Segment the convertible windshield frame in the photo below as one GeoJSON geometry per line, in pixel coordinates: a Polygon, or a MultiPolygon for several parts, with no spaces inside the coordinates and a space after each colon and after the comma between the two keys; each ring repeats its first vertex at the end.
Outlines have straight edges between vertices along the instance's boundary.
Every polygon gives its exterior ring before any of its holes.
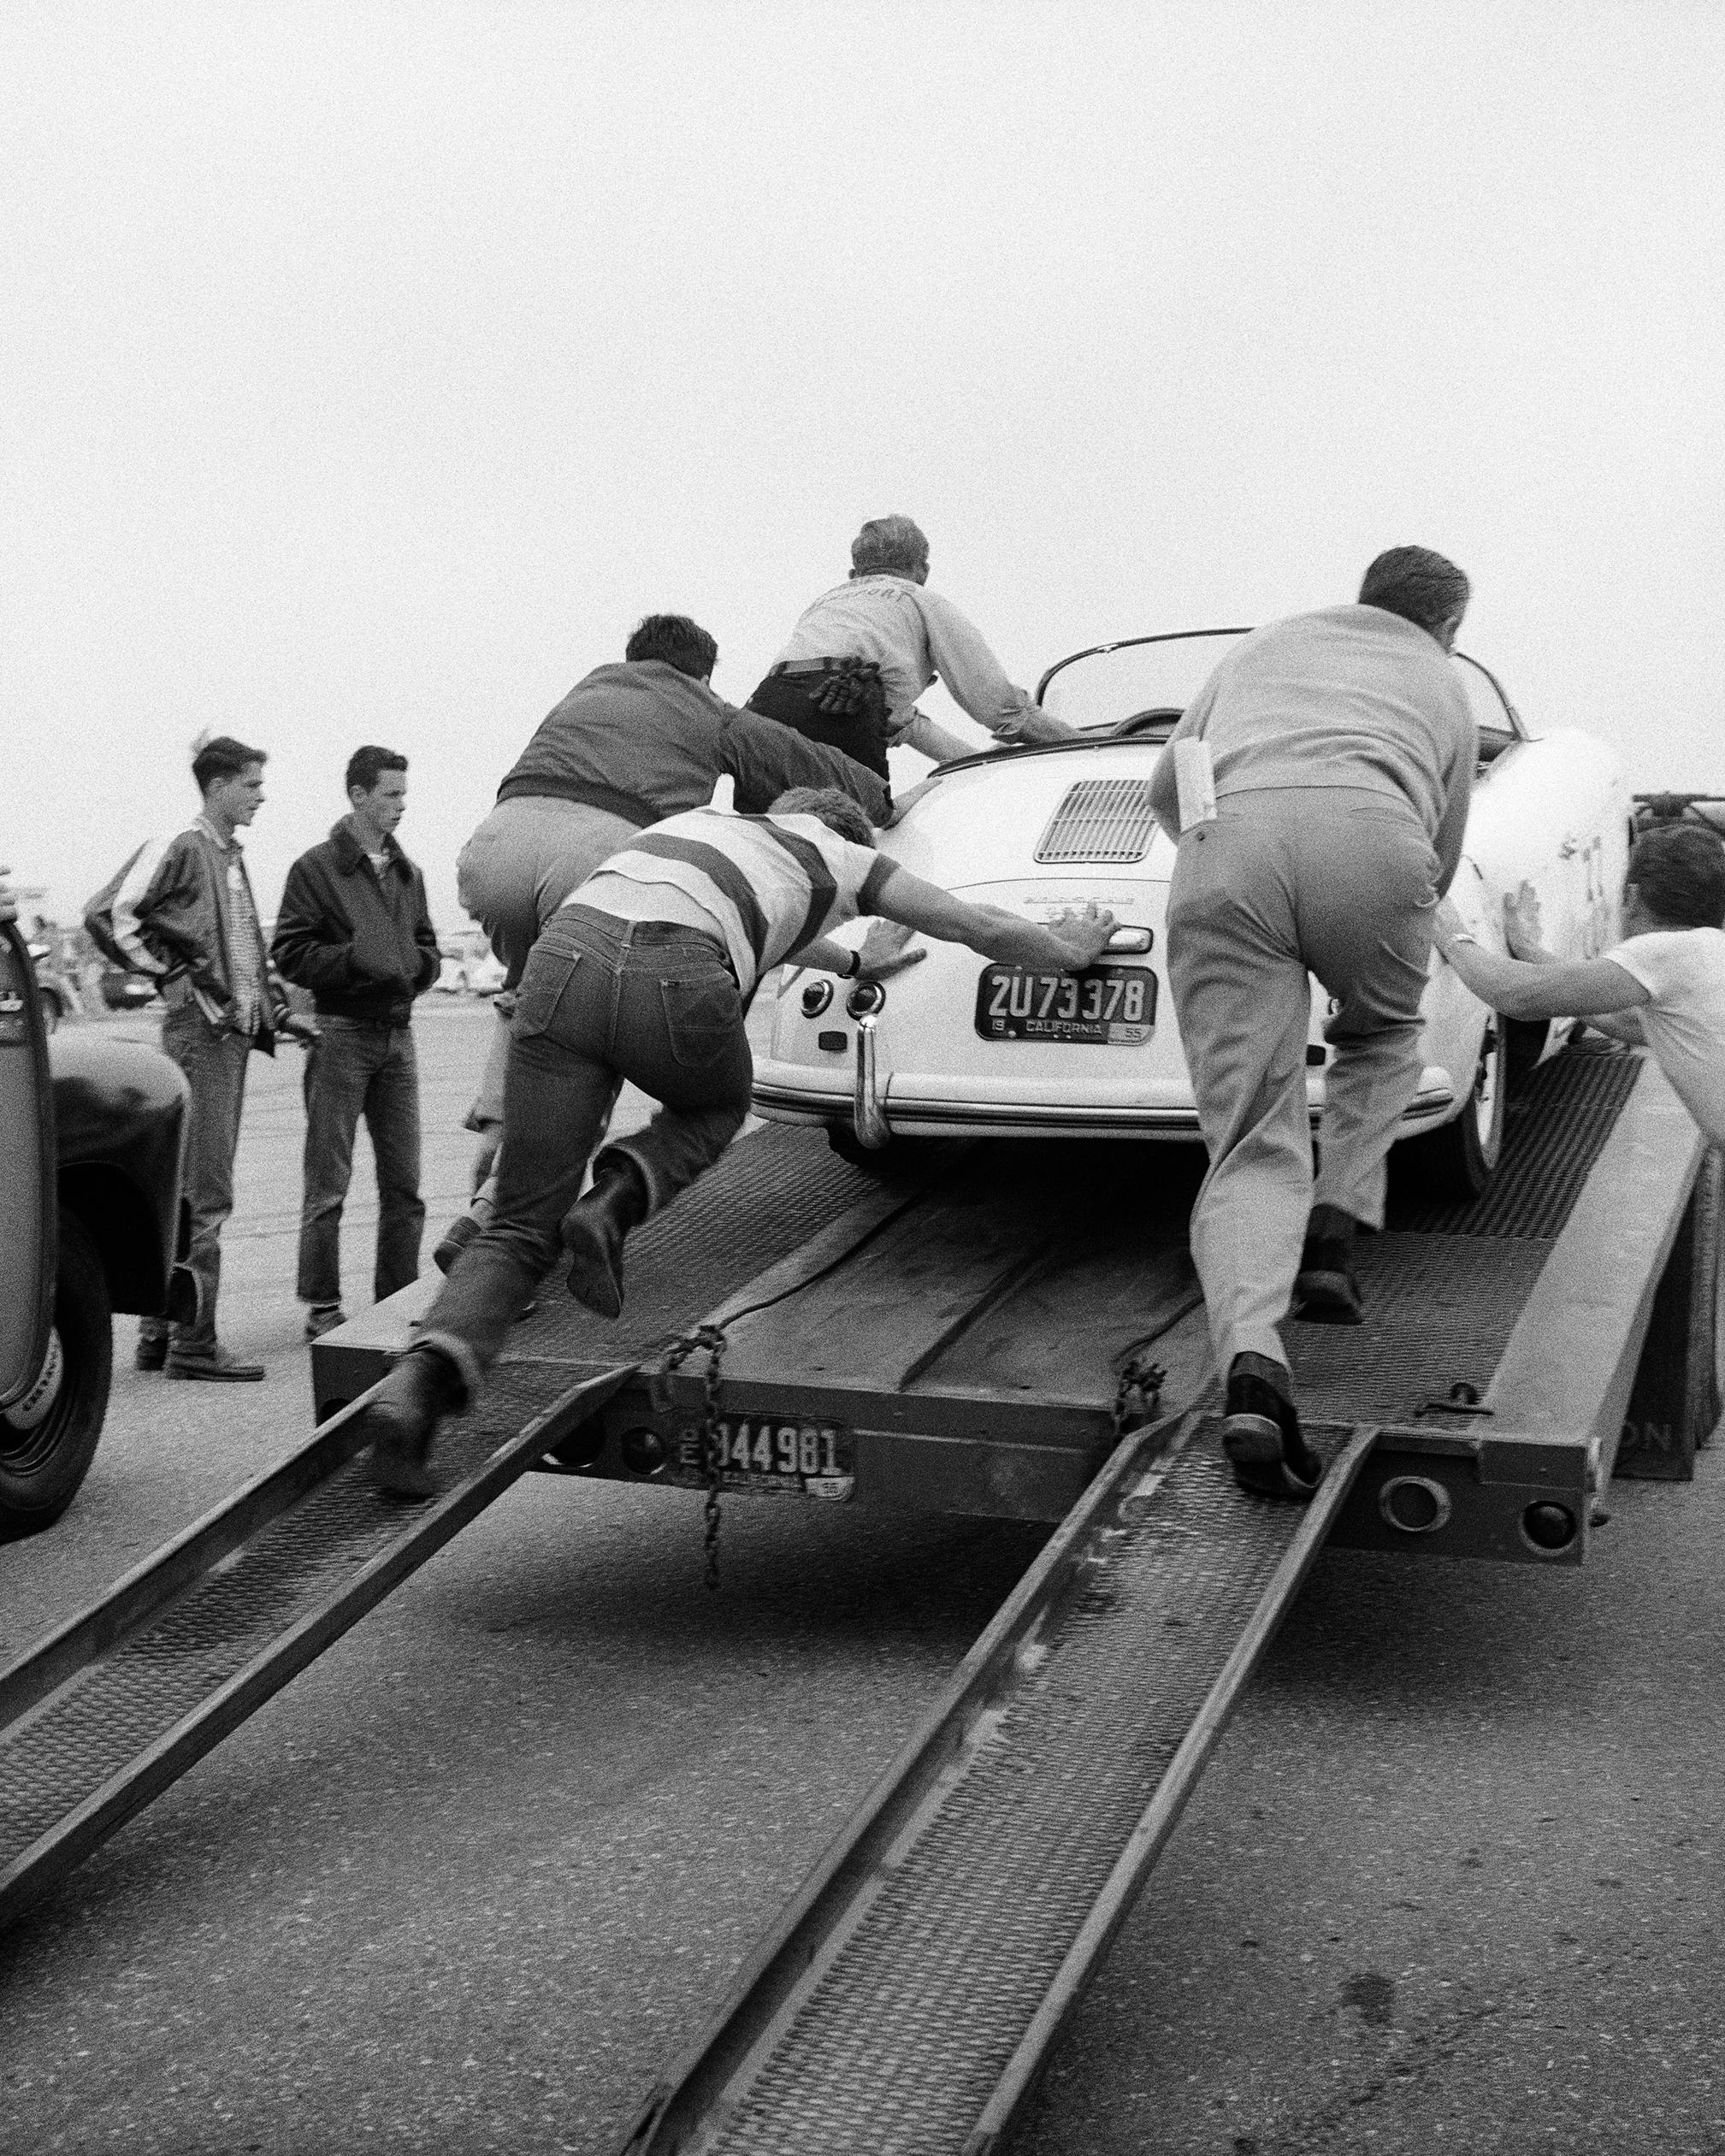
{"type": "MultiPolygon", "coordinates": [[[[1223,628],[1163,633],[1119,639],[1078,651],[1054,663],[1043,674],[1037,687],[1036,700],[1041,704],[1049,686],[1057,675],[1080,661],[1105,655],[1119,650],[1167,643],[1191,642],[1214,638],[1238,638],[1252,633],[1250,626],[1223,628]]],[[[1507,718],[1509,730],[1518,743],[1533,738],[1498,677],[1489,667],[1463,651],[1455,650],[1450,656],[1485,676],[1507,718]]],[[[1092,737],[1105,740],[1113,737],[1108,733],[1092,737]]]]}

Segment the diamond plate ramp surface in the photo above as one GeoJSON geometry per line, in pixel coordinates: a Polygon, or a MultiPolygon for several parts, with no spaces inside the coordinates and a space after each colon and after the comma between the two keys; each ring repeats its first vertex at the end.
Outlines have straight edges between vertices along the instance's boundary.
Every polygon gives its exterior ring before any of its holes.
{"type": "MultiPolygon", "coordinates": [[[[1012,1652],[1007,1683],[973,1655],[944,1714],[968,1719],[963,1741],[919,1795],[908,1825],[879,1827],[887,1845],[843,1911],[828,1917],[813,1963],[761,2029],[739,2029],[740,2061],[692,2115],[672,2103],[636,2129],[630,2152],[700,2151],[710,2156],[935,2156],[984,2144],[972,2139],[1098,1906],[1114,1891],[1122,1917],[1227,1712],[1303,1575],[1371,1441],[1370,1432],[1314,1431],[1333,1464],[1314,1509],[1265,1501],[1238,1492],[1219,1450],[1214,1418],[1202,1421],[1166,1471],[1129,1461],[1065,1586],[1054,1585],[1012,1652]],[[1122,1860],[1159,1805],[1167,1816],[1124,1888],[1122,1860]]],[[[1066,1558],[1053,1544],[1037,1565],[1055,1583],[1066,1558]]],[[[796,1969],[805,1949],[792,1934],[782,1951],[796,1969]]]]}
{"type": "Polygon", "coordinates": [[[1397,1230],[1452,1236],[1553,1238],[1559,1233],[1639,1073],[1643,1060],[1640,1053],[1599,1042],[1571,1046],[1535,1070],[1507,1104],[1503,1153],[1498,1170],[1484,1196],[1468,1202],[1435,1202],[1409,1196],[1391,1208],[1387,1224],[1397,1230]]]}
{"type": "Polygon", "coordinates": [[[299,1470],[301,1481],[249,1529],[220,1533],[225,1508],[156,1559],[166,1583],[153,1598],[146,1566],[109,1598],[117,1614],[104,1625],[101,1604],[44,1645],[50,1651],[81,1625],[92,1637],[78,1666],[36,1682],[26,1657],[0,1679],[0,1921],[103,1837],[89,1828],[90,1807],[103,1804],[110,1832],[380,1598],[375,1592],[338,1621],[332,1614],[358,1581],[383,1567],[391,1586],[509,1485],[519,1466],[499,1476],[495,1460],[586,1371],[629,1366],[653,1342],[693,1324],[724,1296],[797,1249],[874,1183],[831,1154],[820,1135],[777,1129],[740,1143],[704,1184],[645,1229],[631,1248],[630,1306],[625,1321],[609,1327],[578,1311],[553,1275],[535,1316],[521,1327],[475,1409],[445,1424],[432,1462],[444,1499],[483,1489],[450,1526],[444,1504],[408,1509],[380,1497],[355,1449],[357,1423],[321,1438],[253,1490],[299,1470]],[[159,1754],[244,1677],[257,1693],[164,1773],[159,1754]],[[295,1645],[274,1680],[257,1674],[278,1641],[295,1645]],[[142,1777],[134,1802],[116,1791],[135,1769],[142,1777]],[[121,1613],[142,1601],[150,1606],[137,1621],[121,1613]],[[309,1653],[299,1638],[310,1627],[320,1634],[309,1653]],[[210,1538],[201,1561],[194,1544],[199,1532],[210,1538]],[[42,1846],[69,1835],[67,1853],[42,1846]]]}

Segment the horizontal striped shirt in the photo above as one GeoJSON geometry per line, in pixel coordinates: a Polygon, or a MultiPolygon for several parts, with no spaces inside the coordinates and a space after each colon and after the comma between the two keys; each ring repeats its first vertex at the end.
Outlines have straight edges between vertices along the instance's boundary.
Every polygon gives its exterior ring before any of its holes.
{"type": "Polygon", "coordinates": [[[706,806],[669,818],[643,831],[572,893],[569,901],[626,919],[677,922],[713,933],[725,947],[742,993],[748,995],[760,975],[820,936],[870,910],[873,894],[891,865],[871,848],[845,839],[812,815],[742,816],[706,806]]]}

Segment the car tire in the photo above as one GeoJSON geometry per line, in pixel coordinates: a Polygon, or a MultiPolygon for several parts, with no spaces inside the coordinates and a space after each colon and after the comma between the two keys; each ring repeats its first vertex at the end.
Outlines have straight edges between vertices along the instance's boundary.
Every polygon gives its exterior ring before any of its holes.
{"type": "Polygon", "coordinates": [[[0,1416],[0,1539],[14,1539],[45,1529],[63,1514],[85,1478],[101,1435],[112,1379],[112,1315],[107,1282],[95,1243],[77,1217],[62,1210],[54,1321],[65,1364],[60,1392],[44,1420],[31,1430],[17,1430],[0,1416]]]}
{"type": "Polygon", "coordinates": [[[1425,1196],[1433,1199],[1465,1202],[1480,1197],[1486,1189],[1501,1158],[1506,1118],[1509,1058],[1504,1023],[1494,1014],[1488,1021],[1482,1040],[1473,1090],[1460,1114],[1444,1125],[1407,1142],[1399,1149],[1403,1156],[1403,1167],[1425,1196]]]}

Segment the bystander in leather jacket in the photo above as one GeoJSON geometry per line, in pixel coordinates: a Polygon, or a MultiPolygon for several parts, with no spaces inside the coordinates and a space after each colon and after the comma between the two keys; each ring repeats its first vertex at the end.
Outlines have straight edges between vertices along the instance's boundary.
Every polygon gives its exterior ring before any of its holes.
{"type": "Polygon", "coordinates": [[[423,877],[392,836],[385,840],[386,867],[375,870],[351,816],[334,824],[328,839],[298,858],[288,874],[269,954],[284,978],[313,993],[317,1015],[403,1026],[410,1022],[413,1001],[435,982],[441,965],[436,935],[429,916],[423,877]]]}

